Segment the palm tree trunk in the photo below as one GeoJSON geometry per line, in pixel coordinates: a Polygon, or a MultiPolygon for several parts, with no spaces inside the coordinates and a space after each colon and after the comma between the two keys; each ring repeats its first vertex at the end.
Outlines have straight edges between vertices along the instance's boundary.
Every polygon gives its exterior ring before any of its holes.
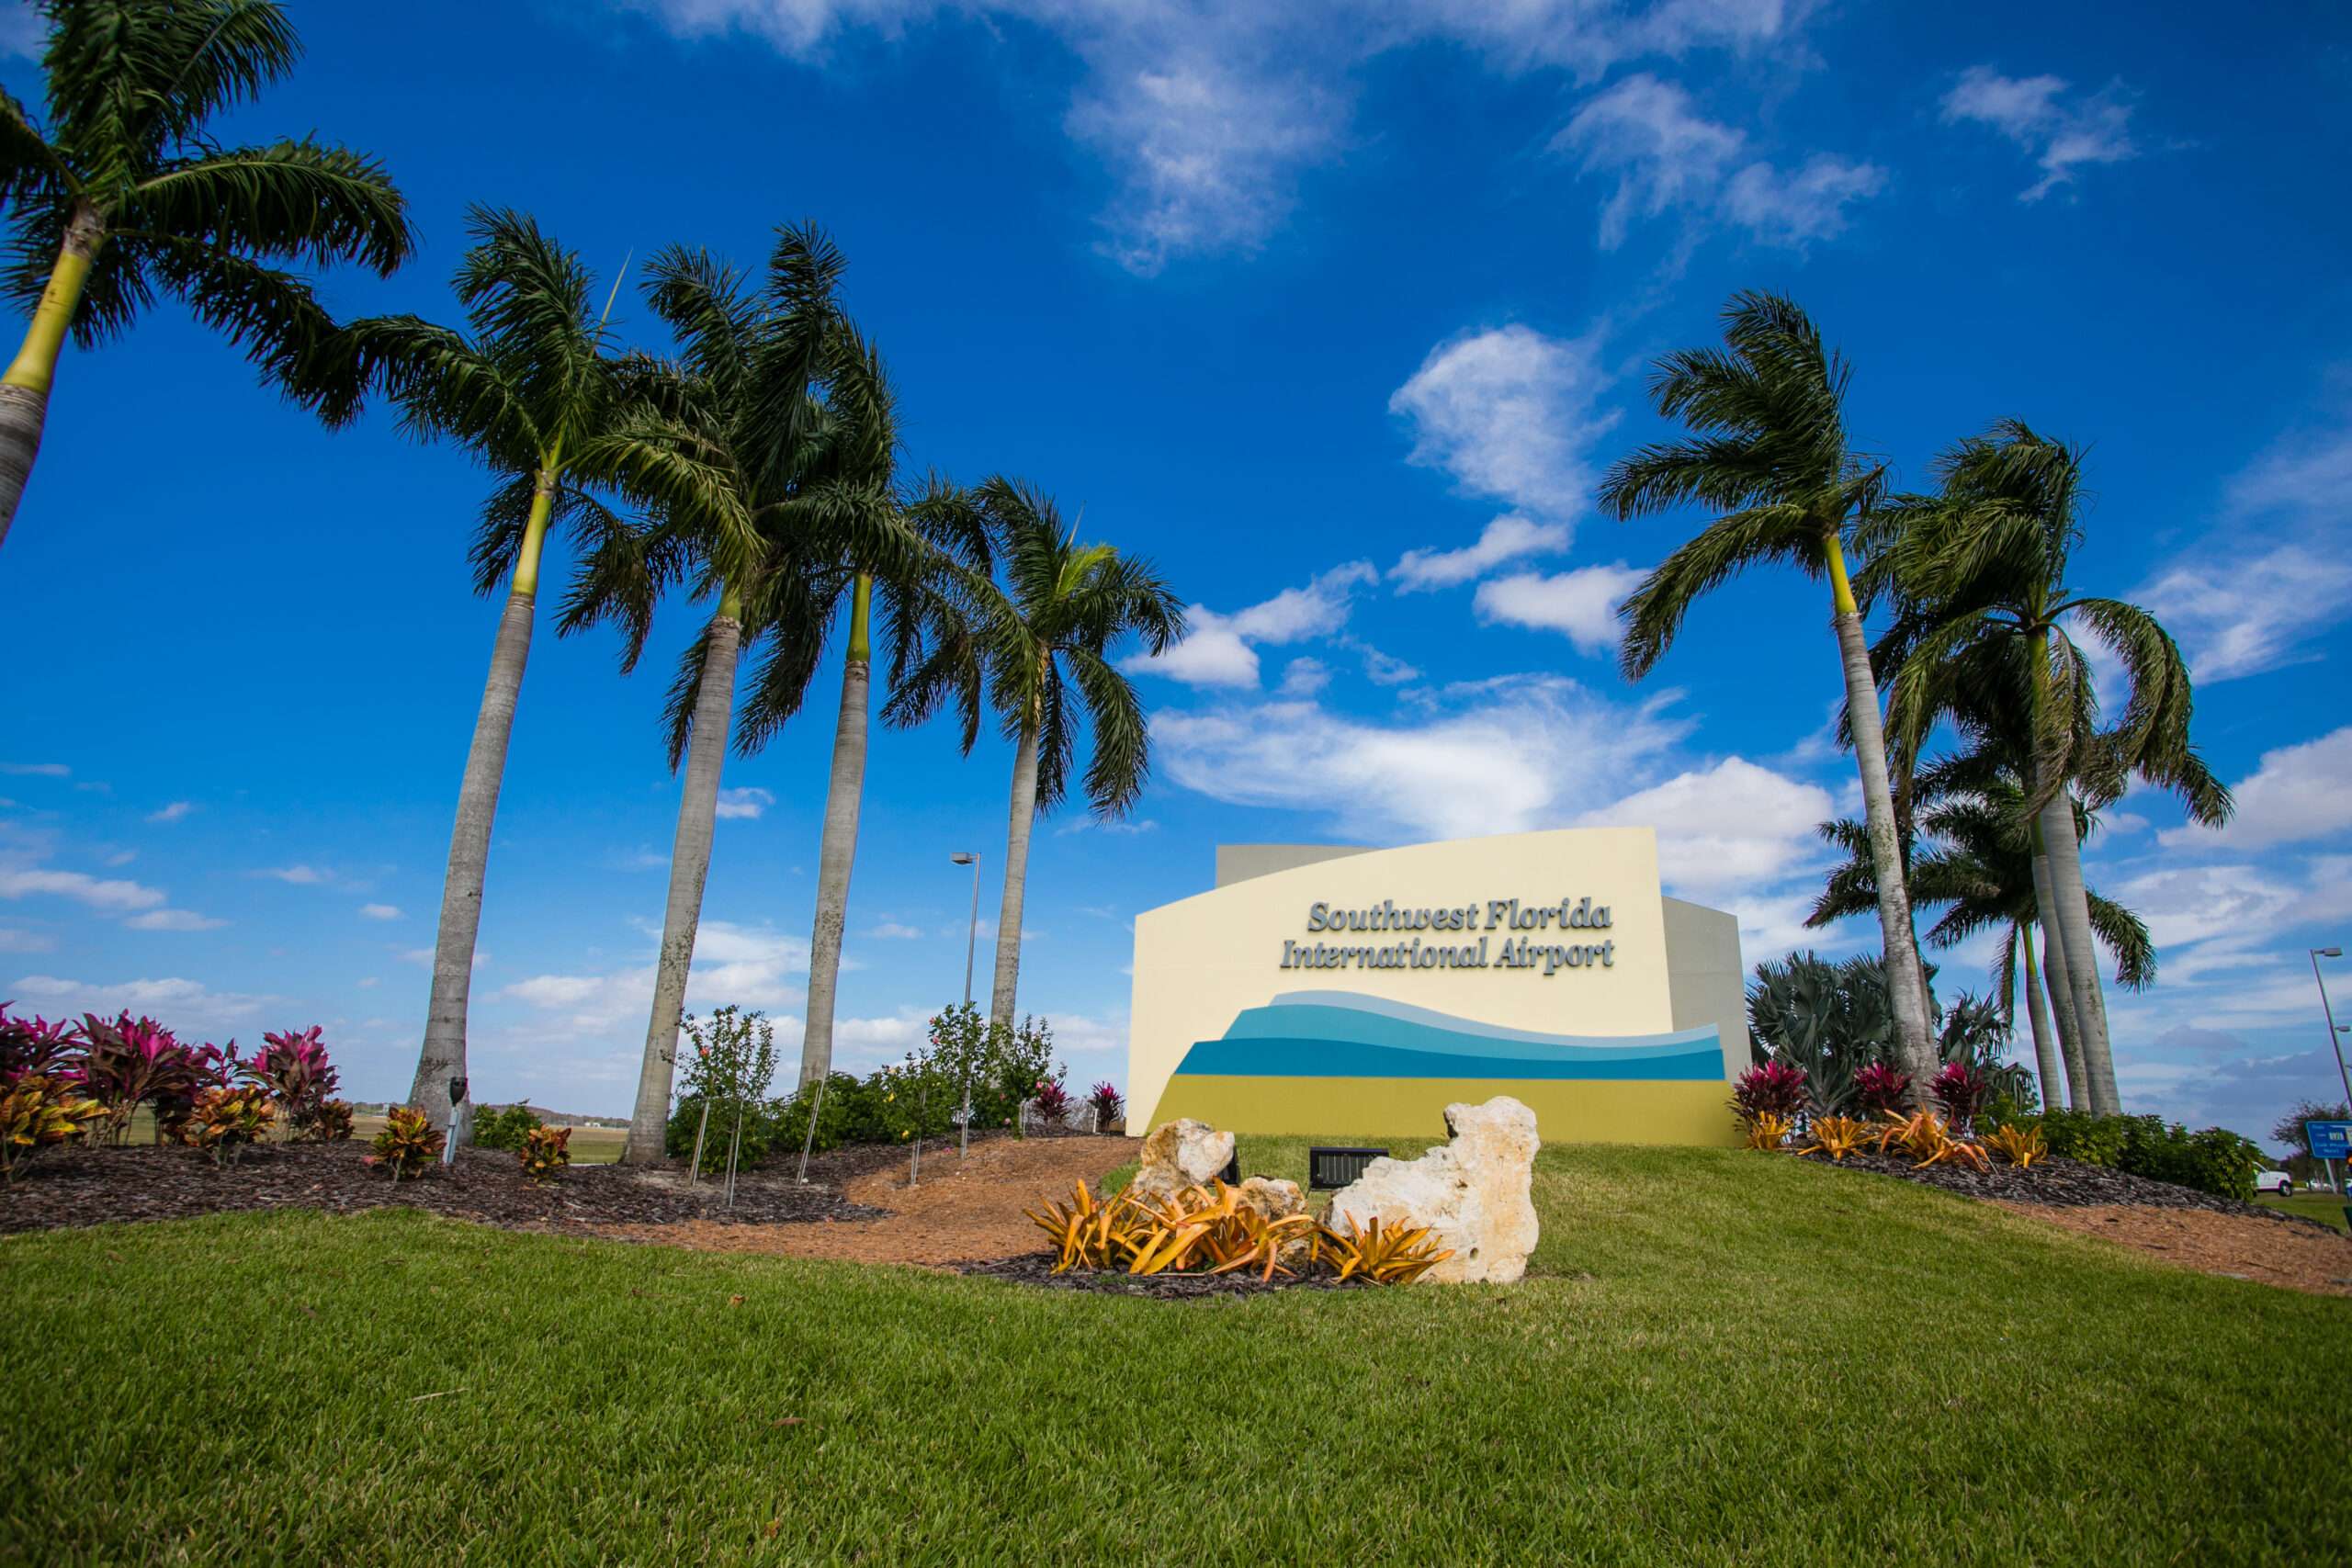
{"type": "Polygon", "coordinates": [[[2013,936],[2022,951],[2025,991],[2043,1108],[2052,1109],[2063,1104],[2065,1089],[2064,1071],[2033,949],[2033,926],[2029,922],[2018,925],[2013,936]]]}
{"type": "Polygon", "coordinates": [[[871,577],[861,573],[855,580],[849,642],[844,664],[842,697],[820,845],[820,875],[799,1082],[803,1089],[822,1079],[831,1070],[838,973],[859,824],[869,728],[871,577]]]}
{"type": "Polygon", "coordinates": [[[2056,924],[2061,931],[2067,959],[2067,982],[2086,1069],[2091,1111],[2098,1115],[2118,1115],[2120,1111],[2099,979],[2097,950],[2090,924],[2072,799],[2062,788],[2042,809],[2041,819],[2056,924]]]}
{"type": "Polygon", "coordinates": [[[1853,597],[1836,536],[1825,539],[1825,552],[1833,583],[1834,624],[1844,666],[1849,719],[1863,791],[1866,831],[1874,873],[1890,1005],[1894,1014],[1897,1052],[1903,1069],[1912,1076],[1914,1094],[1923,1107],[1939,1059],[1924,1011],[1925,986],[1897,840],[1879,702],[1859,611],[1853,597]]]}
{"type": "Polygon", "coordinates": [[[0,545],[4,545],[36,460],[45,426],[45,414],[58,359],[91,267],[105,237],[103,222],[91,206],[78,203],[70,220],[52,273],[29,323],[17,355],[0,380],[0,545]]]}
{"type": "MultiPolygon", "coordinates": [[[[2087,1077],[2074,1010],[2062,935],[2055,922],[2045,918],[2040,923],[2043,942],[2045,985],[2067,1081],[2067,1104],[2070,1109],[2086,1110],[2089,1104],[2087,1077]]],[[[2041,851],[2041,836],[2039,820],[2030,825],[2037,909],[2054,908],[2047,857],[2041,851]]]]}
{"type": "Polygon", "coordinates": [[[470,981],[479,929],[489,846],[519,691],[532,637],[537,573],[557,477],[552,460],[540,469],[508,598],[494,642],[491,666],[465,767],[445,878],[426,1026],[409,1101],[444,1126],[451,1122],[448,1079],[467,1075],[467,1030],[470,981]]]}
{"type": "Polygon", "coordinates": [[[997,935],[996,963],[989,1018],[991,1025],[1013,1026],[1027,858],[1035,813],[1039,736],[1035,714],[1023,728],[1015,759],[1002,895],[997,935]]]}
{"type": "Polygon", "coordinates": [[[729,729],[741,639],[741,597],[730,585],[708,627],[703,665],[699,675],[683,790],[674,837],[664,921],[638,1094],[623,1159],[630,1164],[662,1164],[677,1042],[712,848],[718,797],[729,729]]]}

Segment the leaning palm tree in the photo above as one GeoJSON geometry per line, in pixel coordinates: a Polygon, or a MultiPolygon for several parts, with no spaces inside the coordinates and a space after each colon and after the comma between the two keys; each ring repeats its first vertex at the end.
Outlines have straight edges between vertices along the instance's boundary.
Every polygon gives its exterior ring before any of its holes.
{"type": "Polygon", "coordinates": [[[1083,793],[1100,816],[1123,816],[1138,797],[1148,776],[1148,732],[1137,694],[1111,660],[1111,647],[1133,633],[1151,653],[1160,652],[1184,634],[1184,607],[1148,562],[1120,556],[1110,545],[1079,545],[1074,524],[1066,530],[1052,500],[1026,483],[998,475],[973,492],[1005,570],[1003,588],[967,577],[974,594],[967,643],[948,639],[910,674],[885,711],[896,722],[919,722],[984,671],[989,697],[1016,750],[989,1018],[992,1026],[1013,1024],[1029,844],[1036,818],[1057,807],[1067,794],[1082,722],[1091,732],[1091,754],[1082,777],[1083,793]]]}
{"type": "Polygon", "coordinates": [[[243,349],[269,381],[335,421],[351,412],[350,387],[322,378],[311,351],[334,328],[305,281],[275,264],[356,261],[388,276],[414,247],[401,196],[375,159],[307,137],[224,149],[207,136],[206,124],[288,73],[300,48],[281,6],[265,0],[44,0],[48,123],[0,91],[0,197],[12,233],[6,288],[31,314],[20,348],[0,381],[0,542],[5,542],[38,453],[60,353],[68,335],[85,350],[119,335],[160,292],[180,299],[197,319],[243,349]]]}
{"type": "Polygon", "coordinates": [[[1623,520],[1695,503],[1718,513],[1703,531],[1668,555],[1623,604],[1622,667],[1630,680],[1647,675],[1669,648],[1691,605],[1703,594],[1753,566],[1784,563],[1830,583],[1834,627],[1841,655],[1848,717],[1861,782],[1867,835],[1896,1027],[1895,1054],[1923,1092],[1937,1063],[1926,990],[1903,874],[1878,694],[1843,547],[1883,492],[1884,468],[1850,449],[1843,407],[1851,371],[1799,307],[1777,294],[1736,294],[1724,310],[1725,348],[1681,350],[1657,362],[1649,389],[1661,414],[1681,420],[1695,434],[1690,441],[1645,446],[1613,466],[1600,490],[1600,506],[1623,520]]]}
{"type": "Polygon", "coordinates": [[[431,998],[411,1100],[439,1119],[449,1114],[448,1079],[465,1074],[467,1014],[490,840],[519,691],[530,646],[543,552],[550,529],[570,528],[592,556],[628,526],[576,481],[577,456],[608,430],[616,407],[613,362],[606,355],[609,317],[617,279],[598,315],[589,272],[526,216],[476,209],[469,220],[473,242],[457,271],[453,288],[472,329],[470,335],[407,316],[356,320],[339,334],[333,351],[358,384],[384,388],[400,406],[404,428],[416,436],[447,438],[466,446],[494,479],[471,551],[477,592],[488,593],[505,581],[507,592],[459,791],[435,944],[431,998]]]}
{"type": "Polygon", "coordinates": [[[2188,739],[2193,699],[2186,663],[2175,641],[2148,611],[2124,601],[2075,593],[2066,581],[2073,549],[2082,537],[2083,453],[2015,421],[2000,421],[1987,435],[1964,439],[1938,460],[1939,493],[1901,499],[1882,509],[1867,528],[1878,570],[1900,598],[1896,619],[1876,651],[1891,671],[1889,714],[1900,744],[1915,746],[1943,718],[1978,738],[2004,737],[2010,754],[2025,759],[2018,809],[2039,862],[2037,903],[2055,959],[2050,979],[2081,1043],[2091,1111],[2109,1115],[2120,1111],[2071,785],[2096,807],[2118,797],[2131,776],[2176,793],[2192,821],[2219,825],[2234,808],[2228,791],[2208,770],[2188,739]],[[2130,691],[2124,715],[2104,731],[2088,660],[2072,634],[2079,628],[2118,658],[2130,691]]]}
{"type": "MultiPolygon", "coordinates": [[[[1915,908],[1945,910],[1925,937],[1930,946],[1948,949],[1984,931],[2007,927],[1993,970],[1994,994],[2006,1017],[2014,1017],[2022,953],[2023,988],[2044,1104],[2086,1105],[2086,1068],[2078,1050],[2064,1050],[2052,1027],[2033,945],[2040,912],[2029,831],[2021,815],[2022,789],[2001,773],[1956,790],[1959,771],[1946,766],[1927,771],[1918,826],[1926,844],[1908,863],[1908,886],[1915,908]]],[[[1806,923],[1816,928],[1873,909],[1872,872],[1860,824],[1844,818],[1821,825],[1824,838],[1847,852],[1847,860],[1834,869],[1806,923]]],[[[2136,991],[2154,981],[2157,959],[2145,925],[2132,911],[2086,888],[2095,934],[2115,961],[2117,983],[2136,991]]],[[[2093,816],[2077,799],[2074,805],[2082,831],[2089,831],[2093,816]]]]}

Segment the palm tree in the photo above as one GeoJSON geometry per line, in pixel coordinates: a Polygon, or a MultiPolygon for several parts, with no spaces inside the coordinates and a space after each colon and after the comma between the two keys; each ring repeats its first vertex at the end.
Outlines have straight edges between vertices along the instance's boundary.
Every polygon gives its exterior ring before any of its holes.
{"type": "Polygon", "coordinates": [[[2186,663],[2172,637],[2146,610],[2124,601],[2077,594],[2065,583],[2072,550],[2081,538],[2083,453],[2011,419],[1957,445],[1939,460],[1939,493],[1902,499],[1883,508],[1866,529],[1879,571],[1900,597],[1895,621],[1875,651],[1894,671],[1888,708],[1901,744],[1916,747],[1940,717],[1978,737],[2005,737],[2009,754],[2027,759],[2018,807],[2041,863],[2036,904],[2051,939],[2053,997],[2064,995],[2060,1021],[2079,1037],[2093,1113],[2120,1111],[2071,785],[2096,807],[2118,798],[2132,775],[2177,794],[2192,821],[2225,822],[2233,807],[2228,791],[2208,770],[2188,739],[2192,696],[2186,663]],[[2071,633],[2083,628],[2120,660],[2131,693],[2122,718],[2104,732],[2088,661],[2071,633]]]}
{"type": "Polygon", "coordinates": [[[1842,410],[1851,371],[1841,356],[1826,349],[1815,324],[1797,305],[1776,294],[1742,292],[1724,310],[1725,348],[1678,351],[1657,363],[1649,389],[1661,414],[1685,423],[1694,439],[1644,446],[1613,466],[1600,490],[1600,506],[1623,521],[1697,502],[1718,513],[1703,531],[1671,553],[1624,602],[1621,665],[1630,680],[1645,676],[1668,650],[1691,604],[1706,592],[1751,567],[1781,562],[1830,583],[1834,626],[1843,665],[1848,714],[1862,788],[1866,829],[1896,1028],[1896,1055],[1923,1094],[1937,1058],[1903,873],[1877,691],[1843,542],[1868,514],[1883,488],[1883,467],[1851,451],[1842,410]]]}
{"type": "Polygon", "coordinates": [[[664,924],[627,1159],[650,1163],[662,1157],[678,1032],[695,947],[741,655],[764,642],[738,751],[755,753],[800,704],[821,654],[840,558],[854,554],[899,582],[930,564],[887,481],[897,430],[880,359],[842,314],[835,298],[843,258],[819,229],[781,227],[759,289],[704,253],[673,246],[650,264],[647,296],[682,347],[673,365],[636,358],[626,367],[629,409],[582,457],[585,467],[647,508],[653,522],[639,537],[615,540],[592,564],[565,615],[565,629],[617,617],[627,631],[623,667],[633,665],[656,596],[673,575],[691,573],[695,599],[717,601],[709,622],[684,655],[668,703],[670,765],[685,767],[664,924]]]}
{"type": "Polygon", "coordinates": [[[67,335],[86,351],[120,333],[158,293],[175,297],[261,367],[265,378],[335,421],[352,412],[351,389],[323,378],[311,353],[334,328],[306,282],[272,264],[354,260],[389,276],[415,246],[401,196],[375,159],[307,137],[222,149],[206,135],[206,122],[288,73],[300,49],[291,24],[273,0],[45,0],[48,124],[0,91],[0,203],[8,209],[13,254],[5,286],[31,315],[20,349],[0,381],[0,542],[5,542],[38,453],[59,355],[67,335]]]}
{"type": "Polygon", "coordinates": [[[973,492],[1006,571],[1003,589],[974,581],[968,641],[947,638],[911,671],[885,711],[893,722],[918,723],[984,671],[989,697],[1016,750],[989,1019],[992,1026],[1013,1024],[1029,844],[1035,818],[1058,807],[1066,795],[1082,724],[1091,731],[1091,752],[1081,785],[1095,812],[1105,817],[1124,816],[1139,795],[1148,775],[1148,733],[1137,694],[1110,660],[1110,647],[1132,632],[1155,654],[1183,636],[1184,607],[1148,562],[1120,556],[1110,545],[1078,545],[1075,524],[1065,529],[1053,501],[1025,482],[997,476],[973,492]]]}
{"type": "MultiPolygon", "coordinates": [[[[1984,930],[2007,925],[2007,936],[1993,969],[1994,993],[2006,1017],[2014,1017],[2021,951],[2027,1010],[2045,1105],[2083,1104],[2086,1094],[2080,1055],[2064,1055],[2052,1027],[2032,945],[2040,917],[2030,839],[2021,813],[2023,793],[2011,777],[1998,773],[1980,782],[1948,765],[1926,771],[1921,790],[1920,832],[1928,844],[1908,861],[1908,886],[1916,908],[1942,907],[1946,911],[1926,935],[1928,945],[1949,949],[1984,930]]],[[[1833,871],[1806,923],[1816,929],[1874,908],[1871,868],[1860,823],[1845,819],[1821,824],[1822,836],[1847,852],[1848,859],[1833,871]]],[[[2157,961],[2144,924],[2130,910],[2087,889],[2094,931],[2115,960],[2117,982],[2135,991],[2154,981],[2157,961]]],[[[2077,799],[2074,807],[2085,832],[2095,818],[2077,799]]]]}
{"type": "Polygon", "coordinates": [[[471,326],[471,336],[408,315],[353,321],[336,339],[334,351],[355,384],[385,388],[401,408],[403,427],[419,437],[447,437],[468,447],[494,478],[471,551],[477,592],[509,585],[458,799],[435,946],[431,998],[411,1100],[438,1119],[449,1114],[448,1078],[465,1074],[468,1002],[490,840],[519,689],[529,651],[543,550],[550,528],[571,528],[592,556],[628,532],[627,525],[572,480],[577,456],[608,430],[616,407],[615,368],[605,354],[612,294],[597,315],[588,271],[526,216],[477,209],[469,217],[473,243],[458,268],[453,288],[471,326]]]}

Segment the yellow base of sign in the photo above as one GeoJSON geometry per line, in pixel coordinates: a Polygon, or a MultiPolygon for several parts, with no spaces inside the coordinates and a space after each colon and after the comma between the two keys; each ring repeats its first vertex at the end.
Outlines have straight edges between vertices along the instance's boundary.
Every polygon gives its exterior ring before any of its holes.
{"type": "Polygon", "coordinates": [[[1180,1074],[1172,1077],[1152,1114],[1155,1124],[1184,1116],[1223,1130],[1264,1134],[1328,1135],[1350,1133],[1444,1137],[1443,1107],[1510,1095],[1533,1110],[1543,1141],[1736,1146],[1742,1141],[1722,1081],[1691,1081],[1264,1077],[1180,1074]]]}

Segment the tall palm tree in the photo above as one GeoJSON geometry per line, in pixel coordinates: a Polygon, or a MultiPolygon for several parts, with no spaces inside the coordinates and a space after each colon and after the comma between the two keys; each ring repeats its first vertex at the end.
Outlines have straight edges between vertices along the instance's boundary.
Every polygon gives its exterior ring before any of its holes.
{"type": "Polygon", "coordinates": [[[1669,648],[1691,605],[1706,592],[1753,566],[1785,563],[1830,584],[1834,627],[1841,657],[1849,726],[1861,782],[1868,842],[1895,1019],[1897,1056],[1923,1094],[1937,1057],[1903,872],[1878,694],[1843,547],[1883,491],[1884,468],[1850,449],[1843,407],[1851,370],[1801,309],[1778,294],[1742,292],[1724,310],[1725,348],[1680,350],[1657,362],[1649,389],[1661,415],[1680,420],[1695,434],[1689,441],[1645,446],[1612,467],[1600,490],[1600,506],[1623,520],[1697,503],[1718,514],[1702,532],[1669,554],[1624,601],[1621,665],[1630,680],[1646,675],[1669,648]]]}
{"type": "Polygon", "coordinates": [[[821,231],[804,225],[781,227],[760,288],[704,253],[673,246],[650,264],[647,296],[682,347],[674,364],[634,358],[626,367],[628,410],[582,457],[587,468],[649,510],[651,525],[635,539],[616,539],[592,564],[564,617],[567,630],[611,617],[625,624],[624,668],[634,662],[656,595],[674,574],[691,575],[695,597],[717,604],[708,623],[682,658],[667,711],[671,767],[685,766],[662,936],[627,1159],[659,1161],[674,1071],[674,1054],[708,870],[723,761],[735,715],[740,659],[763,643],[738,750],[752,754],[798,706],[821,655],[837,560],[854,555],[898,581],[928,569],[922,542],[901,515],[887,479],[897,430],[879,357],[842,315],[835,297],[843,258],[821,231]]]}
{"type": "Polygon", "coordinates": [[[1156,654],[1184,635],[1183,605],[1148,562],[1122,556],[1107,544],[1079,545],[1074,523],[1066,530],[1053,500],[1024,482],[997,475],[973,492],[1005,570],[1002,589],[967,576],[974,592],[968,643],[949,638],[911,671],[885,711],[895,722],[919,722],[984,672],[988,694],[1015,753],[990,1012],[991,1024],[1010,1027],[1014,1020],[1028,852],[1035,821],[1064,800],[1083,727],[1091,731],[1091,752],[1080,785],[1094,811],[1105,817],[1124,816],[1139,795],[1148,775],[1148,728],[1135,688],[1111,661],[1110,648],[1131,633],[1156,654]]]}
{"type": "MultiPolygon", "coordinates": [[[[2024,792],[2004,773],[1962,785],[1960,769],[1928,769],[1922,789],[1919,830],[1928,844],[1909,861],[1908,886],[1916,909],[1940,907],[1946,911],[1925,936],[1928,945],[1947,949],[1984,930],[2006,926],[2007,931],[1993,970],[1994,991],[2006,1017],[2014,1017],[2021,951],[2026,1004],[2045,1105],[2085,1103],[2084,1066],[2078,1055],[2066,1058],[2052,1028],[2032,946],[2040,915],[2030,837],[2021,812],[2024,792]]],[[[1833,871],[1806,923],[1819,928],[1874,908],[1871,869],[1860,823],[1845,819],[1822,824],[1823,837],[1846,851],[1849,858],[1833,871]]],[[[2154,981],[2157,960],[2144,923],[2125,908],[2087,889],[2094,932],[2115,960],[2117,983],[2135,991],[2154,981]]],[[[2074,808],[2086,833],[2094,818],[2077,799],[2074,808]]]]}
{"type": "MultiPolygon", "coordinates": [[[[886,629],[893,692],[934,651],[949,665],[961,660],[961,679],[948,683],[961,714],[961,749],[967,756],[977,740],[983,703],[978,660],[970,657],[969,593],[958,589],[964,572],[987,580],[992,554],[984,517],[966,494],[934,476],[903,495],[894,477],[896,445],[888,388],[877,366],[853,384],[865,389],[861,477],[865,504],[897,509],[934,551],[922,575],[910,579],[876,570],[879,564],[848,539],[812,594],[824,623],[846,614],[849,628],[820,841],[818,886],[799,1082],[805,1089],[831,1072],[840,960],[860,820],[869,729],[873,626],[877,615],[886,629]]],[[[798,693],[763,682],[749,716],[761,734],[773,729],[798,705],[798,693]]],[[[885,705],[885,721],[903,726],[909,717],[885,705]]]]}
{"type": "Polygon", "coordinates": [[[2096,806],[2118,797],[2132,775],[2177,794],[2192,821],[2218,825],[2234,809],[2228,791],[2208,770],[2188,739],[2193,699],[2186,663],[2173,639],[2150,613],[2126,601],[2078,594],[2066,583],[2072,551],[2082,536],[2083,453],[2009,419],[1940,457],[1937,495],[1903,498],[1882,509],[1866,530],[1878,564],[1901,600],[1895,620],[1876,651],[1894,672],[1888,711],[1903,743],[1916,745],[1941,717],[1980,736],[2013,732],[2012,753],[2027,759],[2019,807],[2042,863],[2037,901],[2055,961],[2051,977],[2081,1044],[2092,1111],[2110,1115],[2120,1110],[2070,784],[2096,806]],[[2104,731],[2088,660],[2072,633],[2078,627],[2119,659],[2130,693],[2124,715],[2104,731]]]}
{"type": "Polygon", "coordinates": [[[578,455],[608,430],[617,406],[613,362],[607,357],[609,316],[618,278],[598,314],[590,273],[526,216],[477,208],[469,216],[470,245],[452,285],[471,329],[470,335],[408,315],[352,321],[336,339],[334,352],[356,384],[384,388],[401,407],[403,427],[415,436],[447,438],[466,446],[494,479],[471,551],[477,592],[508,587],[459,791],[436,939],[430,1003],[411,1100],[438,1119],[449,1114],[448,1078],[465,1074],[467,1012],[490,840],[519,690],[528,656],[544,547],[551,528],[571,528],[590,557],[628,531],[626,524],[574,480],[578,455]]]}
{"type": "Polygon", "coordinates": [[[4,287],[31,315],[17,355],[0,378],[0,543],[5,541],[37,457],[60,353],[68,334],[85,350],[119,334],[159,293],[175,297],[261,367],[265,378],[335,420],[351,412],[350,388],[322,379],[311,352],[334,329],[306,282],[273,264],[356,261],[387,276],[414,250],[402,197],[375,159],[307,137],[222,149],[205,133],[208,121],[288,73],[300,51],[293,27],[273,0],[44,0],[47,124],[0,91],[0,206],[6,209],[12,251],[4,287]]]}

